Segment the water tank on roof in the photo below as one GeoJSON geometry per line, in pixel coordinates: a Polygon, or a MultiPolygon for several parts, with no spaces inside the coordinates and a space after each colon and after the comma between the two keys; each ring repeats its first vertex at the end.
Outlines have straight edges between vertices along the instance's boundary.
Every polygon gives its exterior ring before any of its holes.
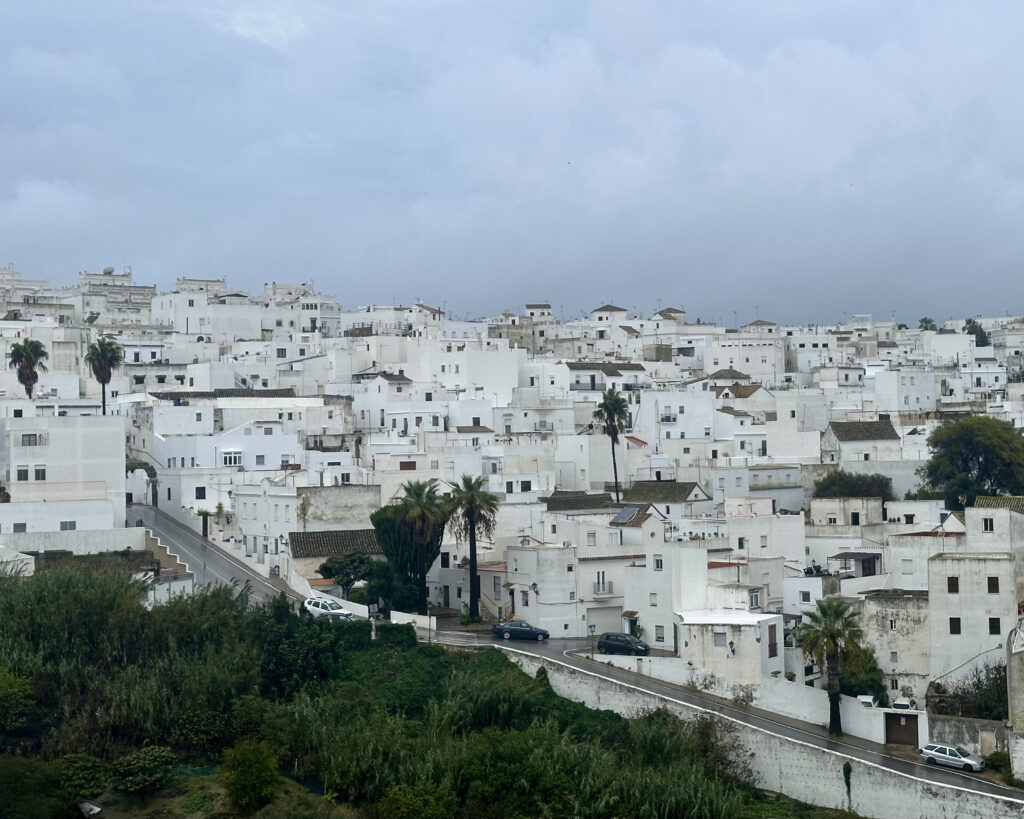
{"type": "Polygon", "coordinates": [[[102,271],[103,275],[113,275],[116,269],[112,266],[107,266],[102,271]]]}

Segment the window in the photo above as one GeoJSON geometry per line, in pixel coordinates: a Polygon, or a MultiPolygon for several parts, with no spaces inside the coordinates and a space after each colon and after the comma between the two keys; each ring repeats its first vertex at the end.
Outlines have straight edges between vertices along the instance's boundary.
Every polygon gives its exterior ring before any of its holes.
{"type": "Polygon", "coordinates": [[[999,578],[996,576],[989,576],[987,579],[987,587],[988,593],[993,594],[999,594],[999,578]]]}
{"type": "Polygon", "coordinates": [[[34,433],[23,433],[21,436],[21,446],[35,446],[39,445],[39,438],[41,437],[34,433]]]}
{"type": "Polygon", "coordinates": [[[751,609],[755,609],[759,608],[759,599],[760,593],[756,591],[750,593],[749,601],[751,609]]]}
{"type": "Polygon", "coordinates": [[[654,571],[659,571],[659,572],[663,570],[663,556],[659,554],[655,554],[653,557],[654,571]]]}
{"type": "Polygon", "coordinates": [[[800,591],[800,603],[810,603],[811,597],[810,591],[800,591]]]}
{"type": "Polygon", "coordinates": [[[566,571],[569,572],[573,572],[574,570],[574,565],[570,563],[566,565],[566,571]]]}
{"type": "Polygon", "coordinates": [[[532,489],[532,482],[529,480],[522,480],[521,483],[521,492],[530,492],[532,489]]]}
{"type": "Polygon", "coordinates": [[[713,638],[715,647],[726,647],[727,643],[726,636],[727,638],[726,632],[714,632],[713,638]]]}
{"type": "Polygon", "coordinates": [[[276,357],[280,359],[286,358],[287,354],[286,348],[276,348],[276,357]]]}
{"type": "Polygon", "coordinates": [[[898,652],[896,651],[891,651],[890,654],[890,662],[893,663],[897,663],[898,661],[898,652]]]}
{"type": "Polygon", "coordinates": [[[223,466],[242,466],[242,453],[237,451],[227,451],[223,453],[223,466]]]}
{"type": "Polygon", "coordinates": [[[596,532],[588,532],[586,537],[587,539],[587,546],[596,546],[596,532]]]}
{"type": "Polygon", "coordinates": [[[521,604],[524,608],[529,606],[529,590],[521,590],[521,604]]]}
{"type": "Polygon", "coordinates": [[[18,418],[19,418],[23,417],[23,410],[19,409],[14,409],[13,412],[13,417],[18,418]]]}
{"type": "Polygon", "coordinates": [[[514,491],[514,481],[506,481],[505,490],[507,494],[512,494],[514,491]]]}
{"type": "Polygon", "coordinates": [[[897,627],[897,623],[896,619],[890,619],[890,630],[895,630],[897,627]]]}
{"type": "Polygon", "coordinates": [[[913,574],[913,563],[912,559],[901,559],[901,574],[905,575],[909,575],[913,574]]]}
{"type": "Polygon", "coordinates": [[[269,436],[273,435],[273,428],[268,426],[263,428],[263,433],[265,436],[269,436]]]}
{"type": "Polygon", "coordinates": [[[651,592],[649,595],[649,605],[652,607],[657,607],[657,593],[651,592]]]}
{"type": "Polygon", "coordinates": [[[201,422],[202,420],[202,414],[201,412],[197,412],[196,414],[195,412],[195,418],[196,422],[201,422]]]}
{"type": "Polygon", "coordinates": [[[76,521],[72,520],[70,521],[60,521],[59,525],[60,531],[71,531],[76,530],[76,521]]]}
{"type": "Polygon", "coordinates": [[[665,642],[665,629],[663,625],[655,625],[655,642],[665,642]]]}
{"type": "Polygon", "coordinates": [[[746,537],[739,537],[737,541],[737,548],[742,550],[746,548],[746,537]]]}
{"type": "Polygon", "coordinates": [[[952,635],[957,635],[961,634],[961,621],[959,617],[950,617],[949,620],[949,633],[952,635]]]}
{"type": "Polygon", "coordinates": [[[769,659],[778,656],[777,627],[774,623],[768,626],[768,653],[769,659]]]}
{"type": "Polygon", "coordinates": [[[768,545],[768,539],[767,535],[760,535],[760,548],[765,549],[768,545]]]}
{"type": "Polygon", "coordinates": [[[983,518],[983,530],[986,532],[994,532],[994,518],[983,518]]]}
{"type": "Polygon", "coordinates": [[[898,691],[899,687],[898,678],[892,678],[890,681],[890,689],[893,691],[898,691]]]}
{"type": "Polygon", "coordinates": [[[573,602],[576,598],[576,592],[574,591],[570,591],[569,594],[569,600],[573,602]]]}
{"type": "Polygon", "coordinates": [[[450,552],[440,552],[440,567],[444,569],[450,568],[450,552]]]}
{"type": "Polygon", "coordinates": [[[46,481],[46,465],[36,465],[34,469],[34,479],[37,481],[46,481]]]}
{"type": "Polygon", "coordinates": [[[456,599],[462,599],[463,593],[463,588],[461,585],[457,586],[456,587],[456,599]]]}
{"type": "Polygon", "coordinates": [[[258,466],[265,465],[265,455],[255,455],[255,464],[258,466]]]}
{"type": "Polygon", "coordinates": [[[194,492],[196,500],[206,500],[206,487],[195,487],[195,492],[194,492]]]}
{"type": "Polygon", "coordinates": [[[24,533],[27,531],[26,527],[26,523],[22,522],[18,523],[14,523],[12,530],[15,533],[24,533]]]}
{"type": "Polygon", "coordinates": [[[948,576],[947,579],[947,593],[951,594],[955,594],[959,593],[959,581],[958,576],[948,576]]]}
{"type": "Polygon", "coordinates": [[[16,479],[19,481],[29,481],[29,470],[28,466],[18,466],[16,472],[16,479]]]}
{"type": "Polygon", "coordinates": [[[998,635],[1001,633],[1000,618],[996,617],[990,617],[988,621],[990,635],[998,635]]]}

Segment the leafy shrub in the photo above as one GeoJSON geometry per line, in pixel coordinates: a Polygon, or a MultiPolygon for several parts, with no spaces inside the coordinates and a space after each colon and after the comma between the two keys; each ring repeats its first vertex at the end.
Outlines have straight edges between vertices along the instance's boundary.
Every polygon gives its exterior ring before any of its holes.
{"type": "Polygon", "coordinates": [[[0,666],[0,731],[12,731],[22,728],[26,722],[26,713],[32,704],[31,692],[32,688],[31,681],[27,678],[15,674],[7,668],[0,666]]]}
{"type": "Polygon", "coordinates": [[[381,623],[376,626],[377,641],[383,646],[401,649],[412,649],[417,643],[415,628],[410,624],[403,624],[381,623]]]}
{"type": "Polygon", "coordinates": [[[148,794],[162,789],[169,783],[170,767],[175,761],[175,755],[170,748],[163,746],[149,746],[127,754],[114,762],[112,768],[112,784],[117,791],[133,794],[148,794]]]}
{"type": "Polygon", "coordinates": [[[226,750],[222,772],[222,779],[230,801],[235,808],[244,812],[253,812],[272,801],[279,788],[279,778],[276,756],[268,743],[242,740],[233,747],[226,750]]]}
{"type": "Polygon", "coordinates": [[[398,785],[390,789],[385,797],[378,804],[378,810],[381,816],[391,819],[448,819],[455,814],[456,802],[455,796],[447,786],[434,784],[428,781],[421,780],[413,785],[398,785]]]}
{"type": "Polygon", "coordinates": [[[0,756],[0,816],[22,819],[50,819],[67,814],[72,801],[62,795],[58,776],[54,766],[37,759],[7,756],[0,756]]]}
{"type": "Polygon", "coordinates": [[[182,805],[185,812],[189,814],[207,814],[213,810],[217,802],[217,794],[206,787],[199,787],[190,789],[182,805]]]}
{"type": "Polygon", "coordinates": [[[110,777],[110,766],[102,760],[85,754],[68,754],[56,760],[54,764],[62,788],[72,801],[79,801],[98,796],[105,791],[110,777]]]}

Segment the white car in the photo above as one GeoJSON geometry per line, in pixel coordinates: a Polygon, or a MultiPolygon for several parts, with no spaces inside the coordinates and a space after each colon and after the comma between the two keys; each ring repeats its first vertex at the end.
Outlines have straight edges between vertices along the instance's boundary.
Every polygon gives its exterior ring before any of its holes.
{"type": "Polygon", "coordinates": [[[982,771],[985,766],[984,760],[979,755],[971,753],[962,747],[936,743],[930,743],[920,749],[921,759],[929,764],[939,764],[971,771],[982,771]]]}
{"type": "Polygon", "coordinates": [[[323,597],[310,597],[305,600],[303,604],[305,610],[315,617],[326,617],[337,620],[354,620],[354,615],[343,607],[337,601],[323,597]]]}

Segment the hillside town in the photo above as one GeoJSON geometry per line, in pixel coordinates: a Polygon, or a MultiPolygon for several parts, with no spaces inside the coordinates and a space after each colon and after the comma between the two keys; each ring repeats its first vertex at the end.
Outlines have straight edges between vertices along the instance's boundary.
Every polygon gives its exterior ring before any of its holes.
{"type": "Polygon", "coordinates": [[[1000,733],[971,740],[985,753],[1002,748],[1024,775],[1024,497],[1002,493],[938,497],[921,492],[933,432],[968,418],[992,419],[1024,432],[1024,318],[881,319],[857,314],[840,324],[787,326],[760,317],[729,327],[695,318],[681,305],[638,310],[605,303],[575,318],[542,301],[473,321],[426,303],[350,306],[307,283],[267,282],[261,291],[238,291],[227,279],[179,278],[169,293],[115,268],[80,273],[74,286],[57,287],[8,267],[0,269],[0,340],[8,366],[0,374],[0,441],[4,464],[0,504],[0,560],[27,575],[63,556],[143,549],[154,602],[195,590],[206,578],[141,525],[139,509],[156,508],[295,597],[344,597],[344,589],[318,571],[325,561],[352,553],[384,559],[370,515],[398,500],[411,482],[445,497],[468,475],[498,501],[492,528],[474,543],[449,526],[426,576],[427,622],[468,620],[471,605],[484,623],[523,619],[554,637],[585,641],[606,633],[632,634],[650,645],[648,657],[609,657],[605,661],[798,719],[822,722],[826,670],[807,656],[796,632],[823,599],[847,601],[880,668],[890,707],[844,699],[844,730],[879,742],[928,740],[928,704],[944,690],[990,667],[1007,666],[1010,716],[1000,733]],[[884,488],[876,494],[821,491],[836,476],[884,488]],[[94,351],[114,350],[105,372],[94,351]]]}

